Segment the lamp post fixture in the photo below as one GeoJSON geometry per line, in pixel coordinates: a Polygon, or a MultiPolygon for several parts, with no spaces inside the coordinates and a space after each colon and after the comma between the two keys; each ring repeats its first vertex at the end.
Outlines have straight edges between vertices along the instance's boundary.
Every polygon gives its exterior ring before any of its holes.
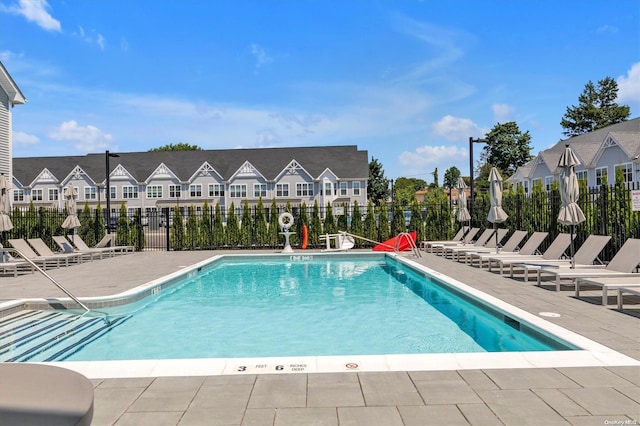
{"type": "Polygon", "coordinates": [[[485,143],[489,140],[482,138],[477,138],[469,137],[469,144],[470,178],[470,198],[468,208],[471,217],[473,217],[472,212],[473,212],[474,198],[474,175],[473,152],[473,143],[485,143]]]}
{"type": "Polygon", "coordinates": [[[111,217],[110,206],[110,157],[119,157],[119,154],[110,153],[109,150],[106,150],[105,154],[105,158],[106,166],[105,164],[106,180],[105,194],[106,202],[106,219],[107,223],[106,226],[107,230],[107,234],[110,234],[111,227],[110,220],[111,217]]]}

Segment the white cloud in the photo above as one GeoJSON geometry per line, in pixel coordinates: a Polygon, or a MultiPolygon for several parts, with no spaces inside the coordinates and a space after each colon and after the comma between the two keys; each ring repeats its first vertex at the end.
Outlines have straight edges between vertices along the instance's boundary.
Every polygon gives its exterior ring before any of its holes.
{"type": "Polygon", "coordinates": [[[445,170],[452,166],[462,168],[466,162],[468,157],[468,153],[466,149],[455,146],[426,146],[417,147],[414,152],[405,151],[400,154],[398,158],[398,162],[402,167],[402,175],[408,177],[408,176],[429,175],[435,168],[439,168],[439,175],[443,176],[445,170]]]}
{"type": "Polygon", "coordinates": [[[614,26],[606,25],[602,25],[596,29],[596,33],[599,34],[615,34],[618,32],[618,28],[614,26]]]}
{"type": "Polygon", "coordinates": [[[106,39],[94,29],[91,30],[87,33],[82,26],[79,26],[77,32],[73,32],[72,35],[78,38],[87,43],[92,44],[96,44],[102,50],[104,50],[106,43],[106,39]]]}
{"type": "Polygon", "coordinates": [[[252,43],[249,48],[251,53],[254,57],[256,62],[255,65],[256,69],[258,69],[265,65],[273,62],[274,61],[273,57],[269,56],[266,51],[263,47],[255,43],[252,43]]]}
{"type": "Polygon", "coordinates": [[[29,21],[33,22],[42,28],[49,31],[61,31],[61,25],[59,21],[52,17],[48,10],[50,8],[48,2],[45,0],[19,0],[18,5],[6,6],[0,5],[0,10],[10,13],[23,16],[29,21]]]}
{"type": "Polygon", "coordinates": [[[617,79],[618,89],[619,89],[617,102],[638,102],[640,99],[640,62],[639,62],[632,65],[631,69],[627,71],[627,76],[619,76],[617,79]]]}
{"type": "Polygon", "coordinates": [[[485,135],[486,131],[482,129],[471,120],[466,118],[459,118],[448,115],[432,125],[433,132],[437,135],[445,138],[450,141],[458,142],[467,141],[469,137],[481,137],[485,135]]]}
{"type": "Polygon", "coordinates": [[[35,145],[41,142],[37,136],[28,134],[20,131],[13,131],[12,136],[12,141],[14,145],[19,146],[24,146],[35,145]]]}
{"type": "Polygon", "coordinates": [[[515,113],[515,108],[507,104],[493,104],[492,107],[495,122],[502,123],[513,121],[512,118],[514,111],[515,113]]]}
{"type": "Polygon", "coordinates": [[[73,143],[76,150],[83,152],[91,152],[100,151],[109,148],[110,144],[114,139],[111,134],[106,134],[96,127],[91,125],[84,126],[79,126],[76,121],[71,120],[62,123],[59,127],[49,133],[49,137],[55,140],[69,142],[73,143]]]}

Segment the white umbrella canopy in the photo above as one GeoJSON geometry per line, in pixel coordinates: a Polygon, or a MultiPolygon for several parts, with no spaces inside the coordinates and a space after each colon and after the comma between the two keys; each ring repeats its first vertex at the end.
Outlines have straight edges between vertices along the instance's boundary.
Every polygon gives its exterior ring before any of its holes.
{"type": "Polygon", "coordinates": [[[0,174],[0,232],[5,232],[11,230],[13,227],[11,220],[9,216],[10,210],[9,194],[9,190],[11,186],[8,177],[0,174]]]}
{"type": "Polygon", "coordinates": [[[65,195],[65,205],[68,211],[68,215],[63,222],[62,227],[68,229],[75,229],[81,225],[77,215],[77,210],[75,198],[78,195],[73,186],[69,185],[66,190],[65,195]]]}
{"type": "MultiPolygon", "coordinates": [[[[502,200],[503,180],[499,172],[496,167],[492,167],[489,175],[490,193],[490,207],[487,219],[488,221],[493,223],[495,231],[497,223],[501,223],[507,220],[508,216],[501,206],[502,200]]],[[[499,251],[498,240],[498,233],[494,232],[496,240],[496,250],[499,251]]]]}
{"type": "Polygon", "coordinates": [[[573,241],[574,227],[587,219],[577,203],[579,196],[579,186],[577,177],[575,173],[575,166],[581,164],[572,149],[567,144],[560,158],[557,166],[561,168],[560,181],[560,188],[562,205],[558,217],[558,222],[562,224],[571,226],[571,242],[570,247],[572,263],[572,267],[574,267],[574,245],[573,241]]]}

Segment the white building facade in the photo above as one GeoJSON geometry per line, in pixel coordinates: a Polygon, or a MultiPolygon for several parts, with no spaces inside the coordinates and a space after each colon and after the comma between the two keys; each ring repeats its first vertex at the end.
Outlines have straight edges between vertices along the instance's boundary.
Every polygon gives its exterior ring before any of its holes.
{"type": "Polygon", "coordinates": [[[585,182],[588,187],[594,187],[606,184],[610,185],[616,183],[616,174],[621,172],[625,183],[630,188],[640,188],[640,118],[636,118],[561,141],[549,149],[542,151],[526,165],[519,167],[513,175],[506,180],[510,184],[524,187],[525,193],[530,194],[534,186],[541,185],[545,190],[549,190],[553,182],[559,179],[560,171],[558,164],[561,155],[567,144],[574,151],[581,163],[575,169],[578,179],[585,182]]]}
{"type": "MultiPolygon", "coordinates": [[[[368,153],[353,146],[330,146],[324,147],[278,148],[188,151],[117,153],[117,157],[109,157],[110,204],[112,213],[116,214],[123,202],[130,211],[141,207],[146,212],[166,207],[193,206],[200,210],[206,201],[212,207],[218,204],[226,211],[233,202],[236,208],[241,208],[246,199],[250,206],[256,205],[260,199],[267,208],[274,197],[279,206],[288,203],[295,207],[304,203],[310,207],[317,201],[320,207],[350,207],[357,201],[360,206],[367,204],[368,153]]],[[[63,208],[64,193],[70,185],[76,189],[78,209],[87,204],[91,208],[107,206],[105,196],[107,153],[68,157],[42,157],[14,158],[12,205],[26,210],[31,202],[36,206],[63,208]]]]}
{"type": "Polygon", "coordinates": [[[2,63],[0,61],[0,174],[11,177],[12,175],[12,109],[14,106],[26,103],[26,99],[2,63]]]}

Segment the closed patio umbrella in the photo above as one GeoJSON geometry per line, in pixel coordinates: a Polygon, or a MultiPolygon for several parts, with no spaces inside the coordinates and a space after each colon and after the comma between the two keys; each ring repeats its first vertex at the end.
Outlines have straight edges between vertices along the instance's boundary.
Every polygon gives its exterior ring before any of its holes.
{"type": "MultiPolygon", "coordinates": [[[[467,201],[465,189],[467,187],[462,177],[459,177],[457,182],[458,198],[458,205],[457,220],[462,223],[468,221],[470,226],[471,217],[467,207],[467,201]]],[[[462,240],[466,245],[466,237],[462,240]]]]}
{"type": "Polygon", "coordinates": [[[581,164],[572,149],[567,144],[559,160],[558,167],[561,167],[560,182],[561,199],[562,203],[558,218],[558,222],[564,225],[569,225],[571,228],[571,241],[570,245],[571,267],[575,268],[574,251],[574,227],[586,220],[585,215],[577,203],[579,196],[579,186],[577,177],[575,173],[575,166],[581,164]]]}
{"type": "Polygon", "coordinates": [[[63,228],[72,230],[72,237],[75,233],[75,228],[80,227],[80,222],[77,215],[77,210],[75,198],[77,196],[77,192],[75,190],[72,185],[68,185],[65,194],[65,205],[68,211],[68,215],[65,219],[62,225],[63,228]]]}
{"type": "Polygon", "coordinates": [[[0,232],[6,232],[12,229],[13,227],[11,220],[9,216],[10,210],[9,194],[10,184],[8,177],[0,174],[0,232]]]}
{"type": "Polygon", "coordinates": [[[492,167],[489,175],[490,193],[490,208],[487,219],[488,221],[493,223],[496,242],[496,249],[499,253],[498,238],[498,233],[496,232],[497,223],[503,223],[508,217],[508,216],[501,206],[502,201],[503,181],[501,176],[496,167],[492,167]]]}

